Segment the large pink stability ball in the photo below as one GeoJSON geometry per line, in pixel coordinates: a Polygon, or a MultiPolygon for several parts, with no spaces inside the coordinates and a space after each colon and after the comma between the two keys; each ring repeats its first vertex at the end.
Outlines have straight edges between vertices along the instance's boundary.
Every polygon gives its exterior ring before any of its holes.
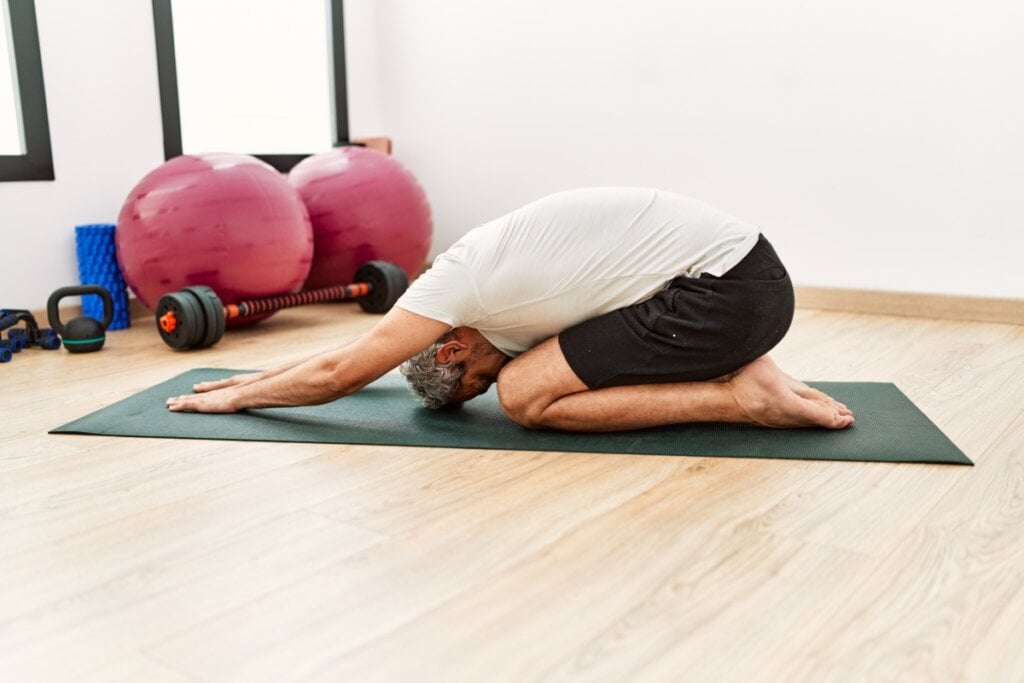
{"type": "Polygon", "coordinates": [[[430,246],[432,227],[430,208],[424,191],[414,176],[397,161],[382,152],[358,146],[345,146],[306,158],[290,170],[289,180],[298,190],[308,208],[313,227],[315,244],[313,263],[304,288],[309,289],[351,282],[358,267],[367,261],[380,260],[390,261],[404,269],[411,279],[422,269],[430,246]]]}
{"type": "Polygon", "coordinates": [[[179,155],[146,175],[130,193],[120,213],[115,234],[117,257],[126,282],[144,305],[153,310],[163,294],[194,285],[211,286],[225,305],[246,299],[288,293],[300,289],[310,269],[313,251],[312,227],[303,200],[282,174],[257,158],[235,154],[179,155]]]}

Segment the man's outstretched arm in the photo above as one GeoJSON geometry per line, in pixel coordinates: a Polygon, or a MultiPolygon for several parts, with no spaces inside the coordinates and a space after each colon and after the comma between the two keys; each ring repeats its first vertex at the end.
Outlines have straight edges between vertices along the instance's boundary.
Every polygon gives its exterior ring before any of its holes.
{"type": "Polygon", "coordinates": [[[450,325],[397,308],[391,310],[371,331],[339,349],[317,356],[279,372],[246,382],[193,394],[169,398],[166,405],[171,411],[234,412],[250,408],[259,408],[306,405],[325,403],[355,392],[430,345],[450,329],[450,325]]]}
{"type": "Polygon", "coordinates": [[[240,374],[217,380],[203,381],[193,385],[193,390],[196,394],[234,386],[239,386],[262,380],[289,370],[301,364],[305,363],[321,356],[335,353],[345,346],[355,343],[366,334],[361,334],[352,338],[340,347],[319,353],[314,356],[296,360],[277,367],[266,370],[240,374]]]}

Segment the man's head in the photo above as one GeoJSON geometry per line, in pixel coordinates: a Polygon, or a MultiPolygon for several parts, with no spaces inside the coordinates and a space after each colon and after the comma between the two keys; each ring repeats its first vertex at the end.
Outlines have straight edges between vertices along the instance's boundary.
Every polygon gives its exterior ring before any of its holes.
{"type": "Polygon", "coordinates": [[[438,408],[463,402],[485,392],[496,379],[499,371],[510,359],[488,342],[475,328],[457,327],[442,336],[431,346],[402,364],[401,370],[411,388],[427,408],[438,408]]]}

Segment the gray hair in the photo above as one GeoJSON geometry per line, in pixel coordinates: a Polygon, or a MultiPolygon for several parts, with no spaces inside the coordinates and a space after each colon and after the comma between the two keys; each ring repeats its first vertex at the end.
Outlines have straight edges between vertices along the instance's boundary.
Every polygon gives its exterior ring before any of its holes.
{"type": "Polygon", "coordinates": [[[454,337],[454,329],[443,335],[428,348],[410,358],[401,365],[400,370],[405,377],[410,388],[419,398],[424,406],[431,409],[441,408],[449,404],[452,396],[458,388],[465,370],[464,363],[449,363],[443,364],[437,361],[436,355],[441,346],[454,337]]]}

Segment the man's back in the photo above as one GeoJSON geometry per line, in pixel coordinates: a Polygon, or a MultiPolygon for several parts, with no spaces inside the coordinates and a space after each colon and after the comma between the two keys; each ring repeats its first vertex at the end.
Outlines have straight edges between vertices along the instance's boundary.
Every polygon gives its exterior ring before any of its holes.
{"type": "Polygon", "coordinates": [[[583,320],[641,301],[664,288],[667,282],[678,276],[720,275],[744,258],[757,241],[757,228],[691,198],[650,188],[592,188],[562,192],[546,197],[472,230],[435,261],[433,268],[417,280],[397,305],[407,310],[456,326],[474,327],[498,349],[513,356],[583,320]]]}

